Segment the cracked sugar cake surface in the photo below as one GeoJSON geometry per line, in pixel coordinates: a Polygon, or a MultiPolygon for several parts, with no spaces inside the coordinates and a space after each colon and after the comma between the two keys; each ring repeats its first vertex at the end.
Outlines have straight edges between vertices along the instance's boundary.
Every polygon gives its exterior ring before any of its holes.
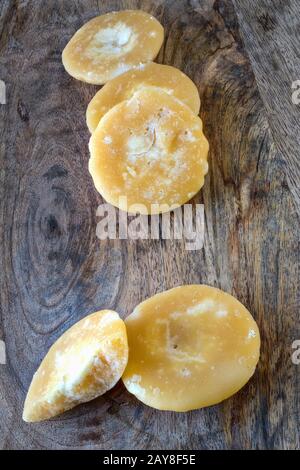
{"type": "Polygon", "coordinates": [[[129,345],[129,361],[122,378],[127,389],[145,404],[161,410],[186,411],[219,403],[241,389],[254,373],[259,357],[260,337],[258,328],[253,318],[246,308],[234,297],[218,289],[204,285],[188,285],[175,288],[156,295],[141,303],[125,320],[129,345]]]}
{"type": "Polygon", "coordinates": [[[63,334],[52,346],[34,375],[24,404],[23,420],[31,422],[45,420],[70,409],[80,403],[89,401],[101,395],[113,387],[119,380],[126,366],[128,357],[128,348],[126,330],[124,323],[116,312],[108,310],[104,310],[92,314],[82,319],[63,334]]]}
{"type": "Polygon", "coordinates": [[[74,35],[64,49],[62,56],[63,65],[68,73],[76,79],[93,84],[102,84],[141,63],[152,61],[158,53],[163,41],[164,33],[163,27],[152,15],[140,10],[122,10],[124,11],[111,12],[94,18],[81,27],[74,35]]]}
{"type": "Polygon", "coordinates": [[[88,106],[86,115],[88,128],[92,134],[103,116],[114,106],[122,101],[130,99],[135,92],[144,87],[157,87],[186,104],[195,114],[199,114],[200,104],[200,100],[198,91],[196,86],[189,77],[179,70],[174,67],[167,65],[158,64],[151,62],[151,63],[139,65],[133,69],[111,80],[100,90],[96,94],[88,106]]]}
{"type": "Polygon", "coordinates": [[[153,87],[145,87],[134,94],[132,98],[117,105],[107,112],[92,135],[89,144],[91,157],[89,161],[89,168],[96,188],[109,203],[129,212],[135,212],[134,208],[144,214],[164,212],[183,204],[193,197],[203,185],[204,177],[208,170],[207,157],[209,145],[202,131],[202,121],[184,104],[161,89],[153,87]]]}

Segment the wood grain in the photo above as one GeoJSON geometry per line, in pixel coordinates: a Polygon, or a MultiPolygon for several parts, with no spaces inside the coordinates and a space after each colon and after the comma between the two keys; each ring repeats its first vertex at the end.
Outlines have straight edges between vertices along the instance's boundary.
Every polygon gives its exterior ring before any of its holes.
{"type": "Polygon", "coordinates": [[[273,138],[268,108],[264,106],[239,31],[237,18],[231,1],[195,0],[143,1],[43,0],[4,1],[0,4],[0,77],[7,85],[7,105],[0,106],[1,164],[1,224],[0,228],[1,270],[1,315],[0,338],[5,340],[8,360],[5,366],[0,365],[0,447],[6,449],[79,449],[232,449],[299,448],[299,369],[291,361],[293,339],[299,338],[299,283],[298,258],[299,228],[294,198],[285,172],[290,162],[273,138]],[[179,67],[195,81],[201,94],[201,115],[210,145],[210,169],[203,190],[193,200],[205,204],[205,245],[201,251],[186,251],[181,241],[99,241],[96,237],[96,208],[102,201],[94,188],[87,169],[89,136],[85,123],[85,109],[97,88],[71,79],[61,65],[61,51],[75,30],[94,15],[122,8],[140,8],[154,14],[165,26],[166,38],[157,61],[179,67]],[[116,309],[124,318],[142,300],[155,293],[180,284],[202,282],[218,287],[234,295],[247,306],[258,322],[262,337],[262,354],[258,369],[250,383],[232,398],[217,406],[184,414],[157,411],[143,405],[125,391],[121,384],[108,394],[46,423],[29,425],[21,420],[24,398],[33,373],[51,344],[72,324],[87,314],[102,308],[116,309]]]}
{"type": "Polygon", "coordinates": [[[233,0],[237,10],[241,33],[247,48],[259,89],[267,114],[268,121],[274,141],[280,153],[285,167],[284,169],[290,189],[294,198],[296,210],[300,211],[300,170],[299,159],[300,137],[300,106],[292,102],[292,82],[300,80],[299,33],[300,29],[299,20],[299,0],[251,0],[233,0]]]}

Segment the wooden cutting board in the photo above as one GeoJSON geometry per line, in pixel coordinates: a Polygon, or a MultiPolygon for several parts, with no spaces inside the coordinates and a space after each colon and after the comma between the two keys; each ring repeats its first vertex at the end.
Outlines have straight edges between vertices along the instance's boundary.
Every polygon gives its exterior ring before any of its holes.
{"type": "Polygon", "coordinates": [[[298,229],[295,208],[283,168],[284,163],[274,144],[265,111],[248,58],[242,44],[236,15],[231,1],[192,0],[146,1],[21,1],[5,1],[0,5],[0,77],[7,84],[7,105],[0,105],[1,198],[1,314],[0,337],[6,343],[7,365],[0,365],[0,444],[2,448],[184,449],[255,448],[294,448],[298,446],[299,410],[299,368],[291,362],[292,344],[298,333],[298,229]],[[187,251],[183,241],[128,241],[100,240],[96,237],[97,209],[102,200],[95,190],[87,169],[89,135],[85,122],[85,109],[97,88],[72,79],[64,70],[61,61],[61,52],[73,33],[90,18],[109,11],[127,8],[140,8],[155,15],[165,28],[165,40],[157,61],[178,67],[195,81],[201,95],[201,116],[210,145],[209,170],[203,190],[194,198],[193,203],[203,203],[205,210],[205,240],[203,250],[187,251]],[[237,297],[252,313],[260,327],[262,340],[261,360],[254,377],[238,394],[217,406],[182,414],[157,411],[141,404],[119,384],[112,392],[90,403],[79,407],[51,421],[34,425],[25,424],[21,419],[23,403],[32,375],[50,346],[68,327],[87,314],[102,308],[115,309],[125,318],[139,302],[156,293],[175,286],[190,283],[204,283],[221,288],[237,297]]]}

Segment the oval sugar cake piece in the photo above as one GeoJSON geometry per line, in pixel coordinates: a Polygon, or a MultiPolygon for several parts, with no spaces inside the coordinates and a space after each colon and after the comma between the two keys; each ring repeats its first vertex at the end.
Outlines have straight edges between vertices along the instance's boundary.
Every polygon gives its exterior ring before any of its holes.
{"type": "Polygon", "coordinates": [[[122,378],[126,388],[145,404],[161,410],[186,411],[217,404],[235,393],[242,388],[254,373],[259,357],[260,337],[257,325],[249,312],[240,302],[230,295],[218,289],[203,285],[186,285],[156,295],[141,303],[125,320],[129,345],[129,357],[128,364],[122,378]]]}
{"type": "Polygon", "coordinates": [[[207,157],[209,145],[202,131],[202,121],[184,104],[160,89],[151,87],[142,89],[134,94],[132,98],[117,105],[105,114],[90,140],[90,154],[89,169],[96,188],[108,202],[130,213],[155,214],[169,211],[183,204],[193,197],[203,185],[204,177],[208,170],[207,157]]]}
{"type": "Polygon", "coordinates": [[[122,101],[130,99],[135,92],[144,87],[158,87],[167,93],[185,103],[195,114],[199,114],[200,104],[200,97],[196,86],[191,79],[178,69],[172,66],[157,64],[152,62],[147,64],[143,64],[111,80],[100,90],[96,94],[89,104],[87,110],[86,117],[89,130],[93,133],[101,119],[111,108],[122,101]]]}
{"type": "Polygon", "coordinates": [[[23,419],[28,422],[34,422],[48,419],[74,407],[78,404],[89,401],[103,394],[114,386],[121,377],[128,360],[128,345],[125,325],[116,312],[108,310],[103,310],[87,316],[67,330],[52,346],[34,375],[24,404],[23,419]]]}
{"type": "Polygon", "coordinates": [[[63,65],[68,73],[76,79],[93,84],[102,84],[141,63],[152,61],[158,53],[163,41],[164,31],[160,23],[152,15],[140,10],[122,10],[124,11],[111,12],[94,18],[88,22],[77,31],[64,49],[62,56],[63,65]]]}

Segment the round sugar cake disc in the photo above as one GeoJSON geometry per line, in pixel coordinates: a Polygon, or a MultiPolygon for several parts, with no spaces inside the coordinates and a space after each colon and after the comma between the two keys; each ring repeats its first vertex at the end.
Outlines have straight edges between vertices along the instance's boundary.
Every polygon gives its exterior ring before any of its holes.
{"type": "Polygon", "coordinates": [[[197,88],[193,81],[177,68],[171,66],[158,64],[152,62],[147,64],[143,64],[111,80],[100,90],[96,94],[89,104],[87,110],[86,117],[89,130],[93,133],[101,119],[111,108],[122,101],[130,99],[135,92],[144,87],[158,87],[167,93],[185,103],[194,113],[198,115],[200,107],[200,100],[197,88]]]}
{"type": "Polygon", "coordinates": [[[63,51],[62,58],[63,64],[67,72],[76,79],[93,84],[102,84],[141,63],[152,61],[158,53],[163,41],[164,31],[160,23],[152,15],[140,10],[123,10],[96,17],[89,21],[76,32],[63,51]]]}
{"type": "Polygon", "coordinates": [[[186,411],[216,404],[231,396],[244,386],[253,374],[259,358],[260,338],[258,327],[248,310],[232,296],[218,289],[203,285],[188,285],[175,288],[156,295],[143,302],[135,308],[134,312],[125,319],[129,345],[129,361],[122,378],[126,388],[144,403],[152,407],[163,410],[186,411]]]}
{"type": "Polygon", "coordinates": [[[90,155],[89,168],[96,188],[109,203],[131,213],[154,214],[170,211],[191,199],[203,185],[204,177],[208,170],[207,158],[208,150],[208,143],[202,131],[202,121],[184,104],[160,89],[151,87],[142,89],[134,94],[132,98],[117,105],[105,114],[90,140],[90,155]]]}

